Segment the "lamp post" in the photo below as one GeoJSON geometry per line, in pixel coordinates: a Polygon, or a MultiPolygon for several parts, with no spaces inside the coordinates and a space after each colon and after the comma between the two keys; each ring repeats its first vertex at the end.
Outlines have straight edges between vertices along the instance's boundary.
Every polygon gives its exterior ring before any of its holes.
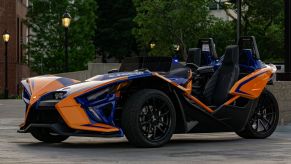
{"type": "MultiPolygon", "coordinates": [[[[232,4],[236,4],[237,8],[237,15],[236,30],[236,39],[238,43],[241,33],[241,21],[242,5],[242,0],[227,0],[225,1],[224,2],[223,0],[224,5],[230,5],[232,2],[232,4]]],[[[220,3],[222,2],[221,0],[220,0],[217,2],[220,3]]]]}
{"type": "Polygon", "coordinates": [[[237,42],[238,42],[240,37],[241,31],[241,9],[242,11],[241,6],[242,5],[241,2],[243,0],[237,0],[236,4],[237,2],[237,42]]]}
{"type": "Polygon", "coordinates": [[[291,4],[290,0],[284,0],[285,14],[285,34],[284,38],[285,46],[285,54],[284,58],[285,64],[285,73],[290,73],[291,71],[291,46],[290,48],[291,40],[291,20],[290,22],[291,16],[291,4]]]}
{"type": "Polygon", "coordinates": [[[5,73],[5,79],[4,84],[5,82],[4,91],[4,98],[7,99],[8,97],[8,61],[7,63],[8,59],[7,60],[8,52],[8,43],[10,38],[10,34],[6,31],[8,30],[4,31],[3,36],[3,40],[5,44],[5,55],[4,53],[5,61],[5,69],[4,67],[5,73]]]}
{"type": "Polygon", "coordinates": [[[64,71],[67,72],[68,72],[69,68],[68,70],[68,29],[70,25],[71,21],[71,17],[69,13],[67,12],[65,12],[62,17],[62,24],[65,30],[65,39],[64,43],[65,53],[65,64],[64,71]]]}

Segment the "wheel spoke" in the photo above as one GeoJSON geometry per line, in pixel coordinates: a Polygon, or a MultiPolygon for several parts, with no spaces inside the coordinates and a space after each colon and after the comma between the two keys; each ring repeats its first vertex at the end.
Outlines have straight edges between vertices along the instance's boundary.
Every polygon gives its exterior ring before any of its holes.
{"type": "Polygon", "coordinates": [[[268,129],[261,119],[258,119],[259,122],[262,126],[265,131],[269,130],[268,129]]]}
{"type": "Polygon", "coordinates": [[[262,122],[263,120],[266,124],[267,122],[267,124],[270,128],[271,124],[270,121],[263,117],[262,118],[262,122]]]}
{"type": "Polygon", "coordinates": [[[153,130],[153,135],[152,136],[154,140],[156,137],[157,127],[154,127],[153,130]]]}
{"type": "Polygon", "coordinates": [[[146,138],[151,141],[155,141],[160,139],[167,135],[166,133],[170,127],[170,117],[171,117],[170,113],[170,109],[167,103],[161,99],[157,97],[150,97],[145,103],[141,112],[139,116],[139,126],[140,126],[143,133],[146,138]]]}
{"type": "Polygon", "coordinates": [[[256,122],[256,129],[254,130],[259,131],[259,119],[257,119],[256,122]]]}
{"type": "Polygon", "coordinates": [[[157,126],[157,130],[158,128],[162,133],[166,133],[165,132],[166,129],[163,130],[161,127],[162,126],[157,126]]]}
{"type": "Polygon", "coordinates": [[[162,117],[168,114],[169,114],[169,110],[167,110],[167,111],[159,115],[162,117]]]}
{"type": "Polygon", "coordinates": [[[141,126],[147,125],[150,124],[150,121],[142,121],[144,122],[140,122],[141,126]]]}

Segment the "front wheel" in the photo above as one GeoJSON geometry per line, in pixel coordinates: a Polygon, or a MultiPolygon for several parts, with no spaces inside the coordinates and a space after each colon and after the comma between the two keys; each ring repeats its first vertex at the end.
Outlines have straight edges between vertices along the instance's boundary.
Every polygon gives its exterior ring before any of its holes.
{"type": "Polygon", "coordinates": [[[253,115],[243,131],[239,132],[236,132],[238,135],[244,138],[249,139],[263,139],[268,137],[273,134],[278,124],[279,118],[279,109],[277,101],[273,94],[269,91],[265,89],[260,96],[258,104],[253,115]]]}
{"type": "Polygon", "coordinates": [[[144,89],[132,95],[127,101],[123,109],[122,118],[122,126],[126,136],[129,142],[135,146],[142,147],[158,147],[163,145],[168,142],[171,138],[174,132],[176,124],[176,118],[175,109],[173,104],[168,96],[164,93],[158,90],[150,89],[144,89]]]}
{"type": "Polygon", "coordinates": [[[70,137],[68,136],[64,136],[50,133],[50,130],[46,128],[37,128],[39,129],[35,129],[31,131],[31,135],[36,139],[43,142],[48,143],[58,143],[63,141],[67,139],[68,138],[70,137]]]}

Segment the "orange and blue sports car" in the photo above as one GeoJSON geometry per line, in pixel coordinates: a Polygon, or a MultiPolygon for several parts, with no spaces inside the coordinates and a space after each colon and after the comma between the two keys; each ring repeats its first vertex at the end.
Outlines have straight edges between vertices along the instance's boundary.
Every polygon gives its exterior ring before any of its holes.
{"type": "MultiPolygon", "coordinates": [[[[276,70],[274,65],[267,65],[260,61],[258,52],[254,49],[246,49],[241,45],[227,46],[220,65],[216,70],[211,66],[196,66],[190,56],[185,65],[166,57],[139,57],[126,59],[119,70],[114,70],[107,74],[95,76],[83,82],[71,79],[53,76],[42,76],[30,78],[22,81],[23,87],[23,99],[26,104],[25,120],[17,132],[24,133],[31,133],[33,137],[41,141],[51,143],[62,142],[70,136],[115,137],[121,137],[125,135],[131,144],[141,147],[157,147],[166,144],[171,138],[173,134],[184,133],[235,132],[241,137],[262,139],[270,136],[274,131],[278,123],[279,111],[276,99],[266,88],[276,70]]],[[[242,41],[252,39],[243,37],[242,41]]],[[[195,55],[201,55],[198,49],[195,55]]]]}

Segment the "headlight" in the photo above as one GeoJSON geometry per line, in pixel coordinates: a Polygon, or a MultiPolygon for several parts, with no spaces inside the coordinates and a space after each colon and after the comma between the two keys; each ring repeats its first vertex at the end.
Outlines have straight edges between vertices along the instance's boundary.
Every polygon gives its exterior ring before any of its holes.
{"type": "Polygon", "coordinates": [[[110,88],[106,88],[106,89],[99,91],[93,94],[91,94],[86,97],[87,99],[87,101],[93,101],[97,99],[97,98],[100,99],[104,99],[107,95],[110,90],[110,88]]]}
{"type": "Polygon", "coordinates": [[[67,92],[65,91],[57,91],[55,92],[51,92],[42,97],[42,98],[40,99],[44,101],[45,100],[63,100],[61,99],[65,98],[65,96],[67,92]]]}
{"type": "Polygon", "coordinates": [[[57,100],[62,100],[65,96],[66,92],[54,92],[54,99],[57,100]]]}

